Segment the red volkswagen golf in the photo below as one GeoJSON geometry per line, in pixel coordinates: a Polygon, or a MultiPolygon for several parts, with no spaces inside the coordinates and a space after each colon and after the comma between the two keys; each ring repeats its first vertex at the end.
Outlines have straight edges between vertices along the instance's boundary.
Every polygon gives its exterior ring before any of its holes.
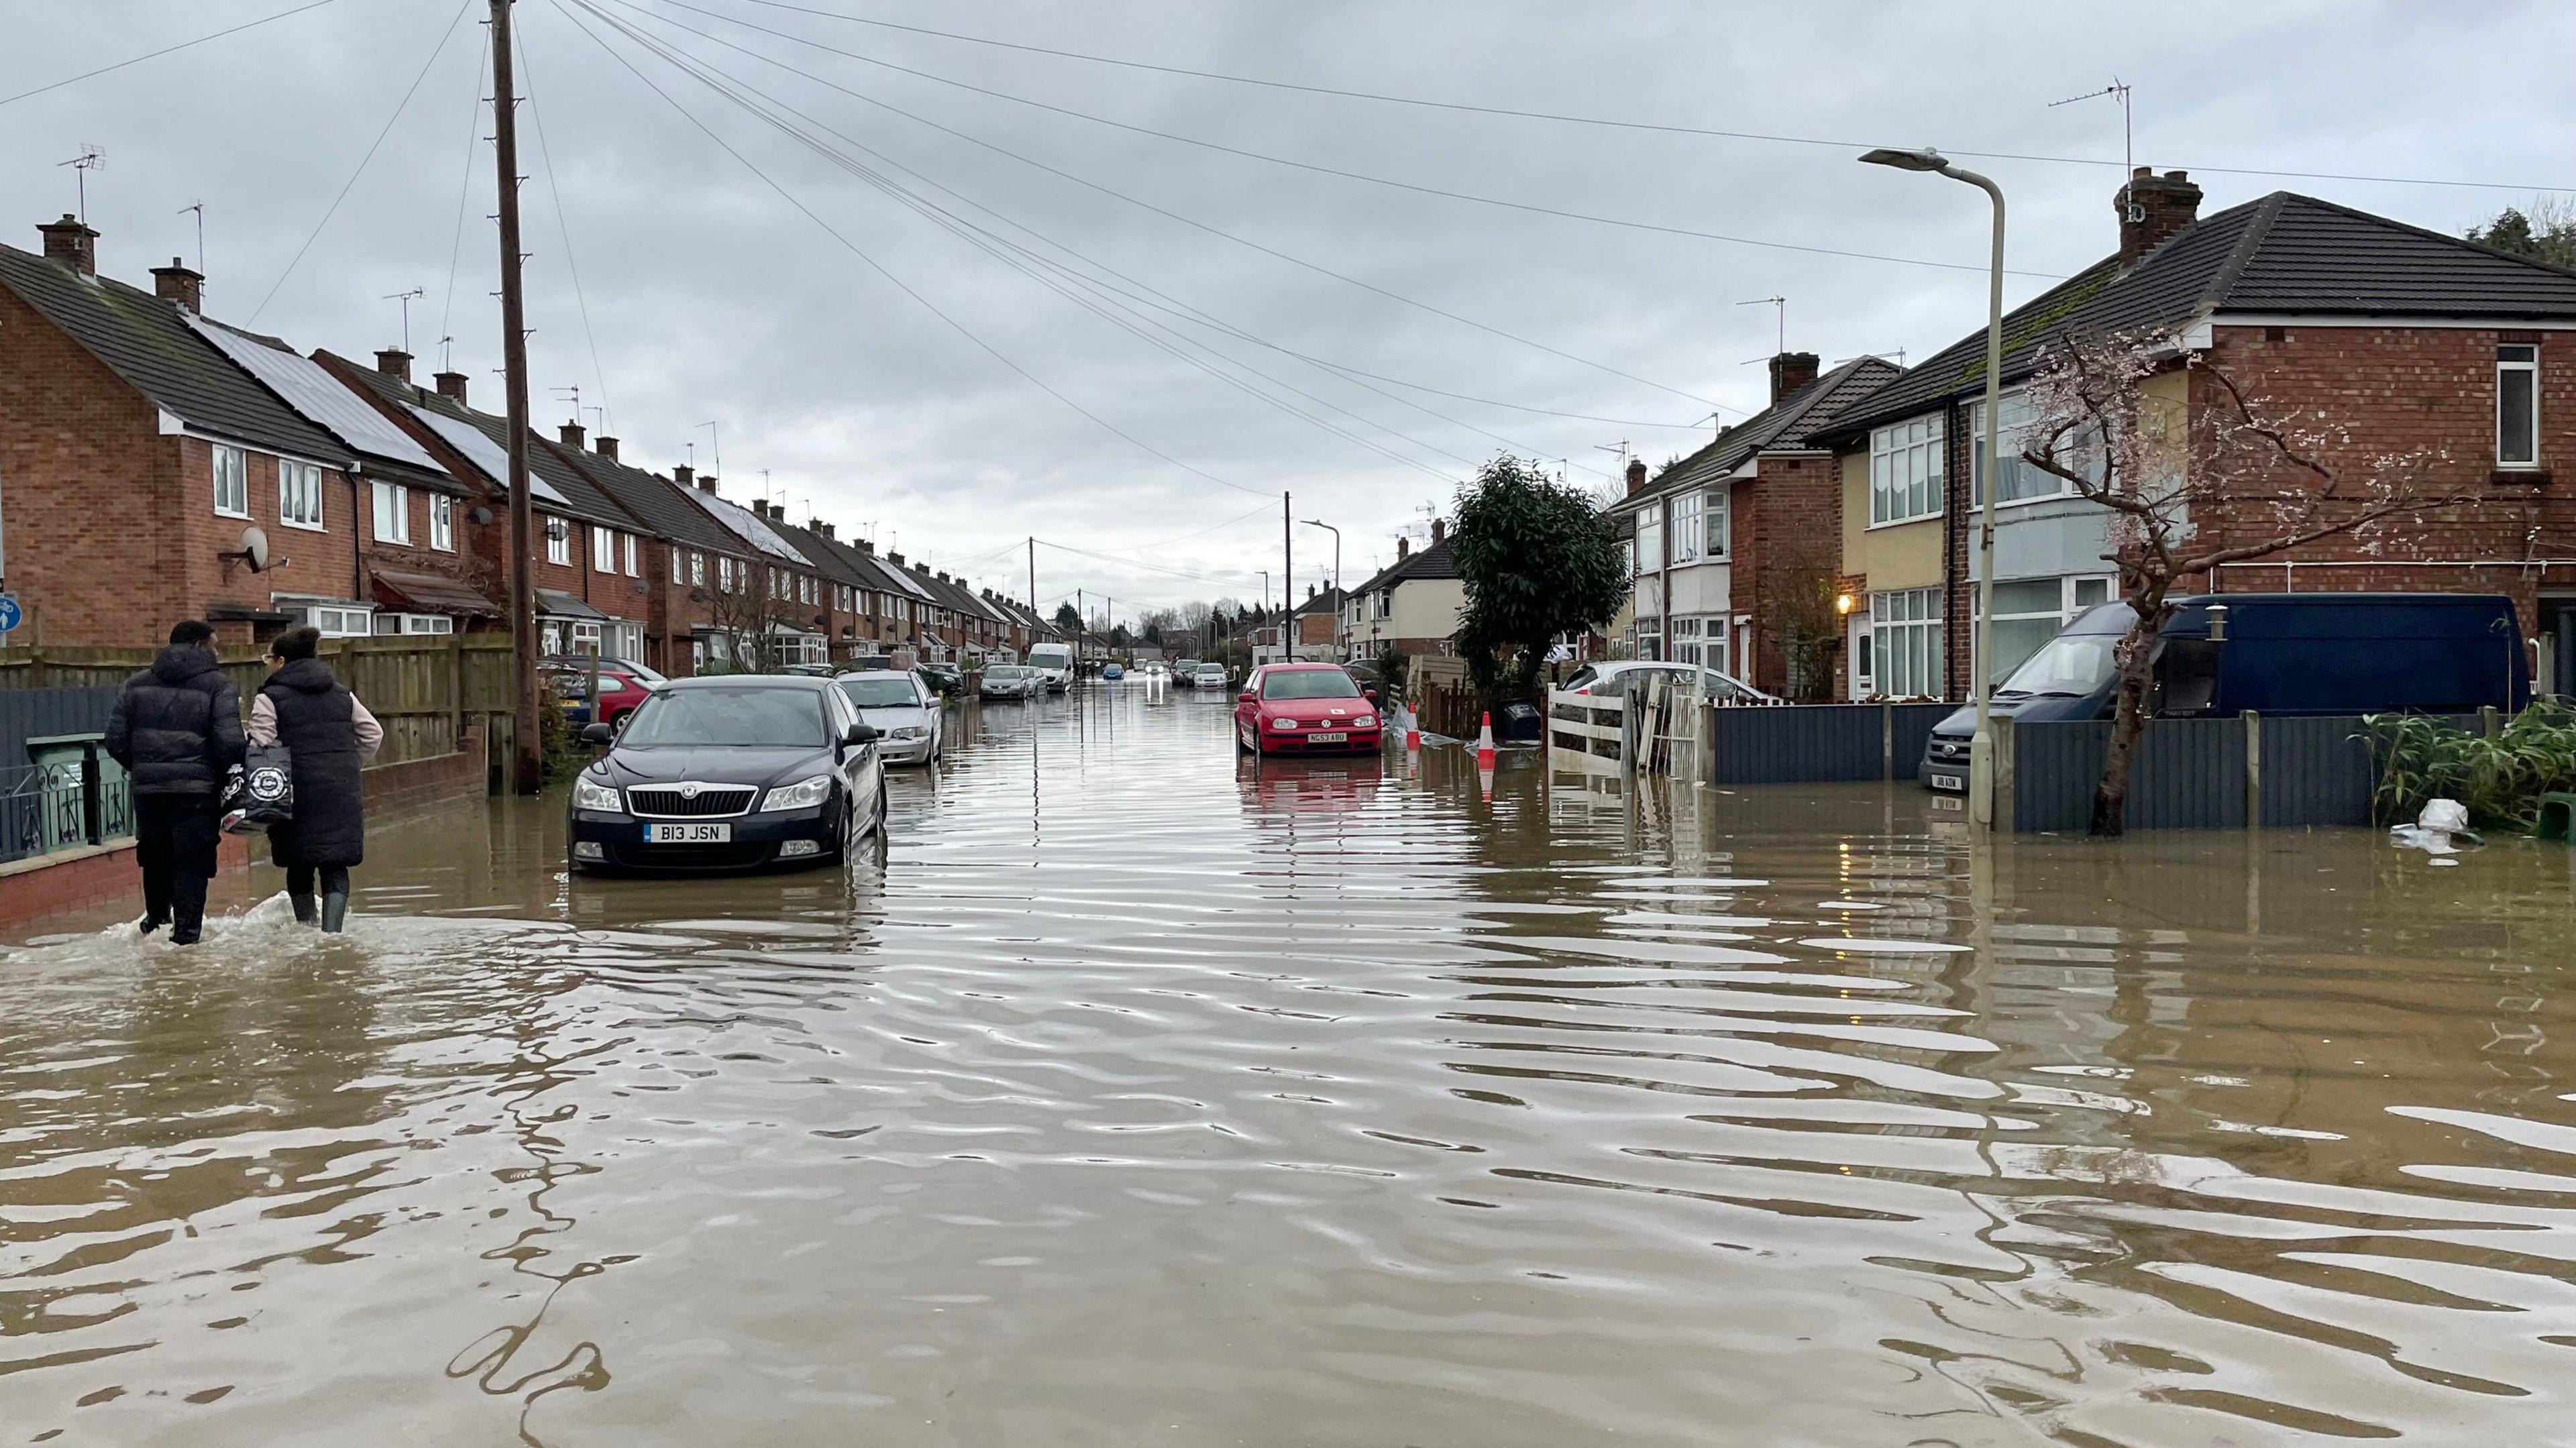
{"type": "Polygon", "coordinates": [[[1234,716],[1238,749],[1266,754],[1376,752],[1381,744],[1381,722],[1377,709],[1341,666],[1323,663],[1281,663],[1257,668],[1239,695],[1234,716]]]}

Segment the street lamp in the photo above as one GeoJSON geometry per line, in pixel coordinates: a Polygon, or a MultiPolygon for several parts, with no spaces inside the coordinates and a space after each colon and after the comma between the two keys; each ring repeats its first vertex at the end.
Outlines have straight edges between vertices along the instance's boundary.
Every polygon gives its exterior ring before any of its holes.
{"type": "Polygon", "coordinates": [[[1335,652],[1342,652],[1342,622],[1345,603],[1341,595],[1342,581],[1339,564],[1340,535],[1337,527],[1318,520],[1301,520],[1305,525],[1319,527],[1333,534],[1334,542],[1333,588],[1336,594],[1334,640],[1335,652]]]}
{"type": "Polygon", "coordinates": [[[1984,190],[1992,202],[1990,301],[1979,474],[1984,484],[1979,513],[1978,602],[1972,637],[1972,679],[1975,725],[1971,746],[1970,789],[1972,815],[1978,824],[1990,827],[1994,824],[1993,732],[1991,723],[1990,634],[1992,611],[1994,518],[2003,344],[2003,276],[2006,207],[2001,189],[1989,178],[1956,166],[1929,147],[1918,150],[1876,148],[1859,157],[1862,162],[1910,171],[1936,173],[1984,190]]]}

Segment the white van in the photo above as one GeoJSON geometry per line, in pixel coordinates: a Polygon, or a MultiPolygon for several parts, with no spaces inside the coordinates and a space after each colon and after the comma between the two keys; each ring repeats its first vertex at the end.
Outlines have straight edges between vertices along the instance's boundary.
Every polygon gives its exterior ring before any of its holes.
{"type": "Polygon", "coordinates": [[[1063,693],[1073,680],[1076,660],[1075,651],[1070,644],[1041,642],[1032,644],[1026,652],[1025,664],[1038,671],[1048,692],[1063,693]]]}

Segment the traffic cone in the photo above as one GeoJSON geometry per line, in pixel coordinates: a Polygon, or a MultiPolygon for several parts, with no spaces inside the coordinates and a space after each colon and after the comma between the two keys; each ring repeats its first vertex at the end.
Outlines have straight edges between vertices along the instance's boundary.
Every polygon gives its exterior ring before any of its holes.
{"type": "Polygon", "coordinates": [[[1495,769],[1497,760],[1496,749],[1490,726],[1490,712],[1480,715],[1480,730],[1476,746],[1476,764],[1480,771],[1495,769]]]}

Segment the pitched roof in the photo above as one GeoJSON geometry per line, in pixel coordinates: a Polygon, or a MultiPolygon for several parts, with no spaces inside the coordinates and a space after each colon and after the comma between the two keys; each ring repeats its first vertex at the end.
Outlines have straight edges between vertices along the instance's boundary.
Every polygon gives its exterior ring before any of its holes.
{"type": "Polygon", "coordinates": [[[146,398],[200,432],[337,467],[355,462],[350,447],[290,408],[189,326],[178,305],[110,278],[79,275],[63,263],[0,244],[0,282],[146,398]]]}
{"type": "MultiPolygon", "coordinates": [[[[2185,326],[2220,312],[2402,318],[2431,316],[2506,319],[2576,319],[2576,272],[2304,195],[2279,191],[2204,218],[2167,239],[2124,274],[2110,256],[2006,315],[2004,377],[2009,383],[2030,376],[2048,339],[2067,333],[2109,334],[2185,326]]],[[[1819,439],[1924,410],[1983,386],[1985,332],[1981,327],[1819,426],[1819,439]]]]}
{"type": "Polygon", "coordinates": [[[882,587],[872,571],[856,561],[856,553],[812,528],[789,524],[781,519],[770,519],[768,524],[815,565],[817,572],[835,582],[873,591],[882,587]]]}
{"type": "MultiPolygon", "coordinates": [[[[483,412],[322,350],[314,358],[341,379],[385,405],[420,420],[485,477],[491,487],[506,494],[508,427],[507,419],[483,412]]],[[[635,531],[640,523],[532,430],[527,437],[532,502],[569,516],[635,531]]]]}
{"type": "Polygon", "coordinates": [[[716,524],[706,511],[690,503],[673,480],[599,455],[561,444],[545,445],[582,473],[628,512],[643,522],[655,538],[689,547],[736,554],[745,552],[740,540],[716,524]]]}
{"type": "Polygon", "coordinates": [[[1435,579],[1454,579],[1459,577],[1451,557],[1449,541],[1445,537],[1425,548],[1413,551],[1382,570],[1354,590],[1354,594],[1366,594],[1407,581],[1435,579]]]}
{"type": "Polygon", "coordinates": [[[411,436],[321,365],[293,351],[284,341],[183,312],[182,320],[298,415],[333,435],[343,446],[357,454],[363,471],[372,477],[454,491],[462,486],[411,436]]]}
{"type": "Polygon", "coordinates": [[[1846,361],[1787,394],[1762,411],[1720,433],[1710,444],[1667,467],[1636,493],[1612,503],[1610,511],[1618,514],[1660,497],[1724,478],[1765,449],[1806,446],[1812,431],[1900,375],[1900,368],[1876,356],[1865,356],[1846,361]]]}
{"type": "Polygon", "coordinates": [[[1294,612],[1299,615],[1314,613],[1338,613],[1343,603],[1343,595],[1341,589],[1328,587],[1320,590],[1295,606],[1294,612]]]}
{"type": "Polygon", "coordinates": [[[701,485],[687,491],[689,499],[704,509],[724,528],[761,553],[801,566],[812,567],[812,563],[763,519],[754,515],[750,510],[721,497],[709,487],[701,485]]]}

